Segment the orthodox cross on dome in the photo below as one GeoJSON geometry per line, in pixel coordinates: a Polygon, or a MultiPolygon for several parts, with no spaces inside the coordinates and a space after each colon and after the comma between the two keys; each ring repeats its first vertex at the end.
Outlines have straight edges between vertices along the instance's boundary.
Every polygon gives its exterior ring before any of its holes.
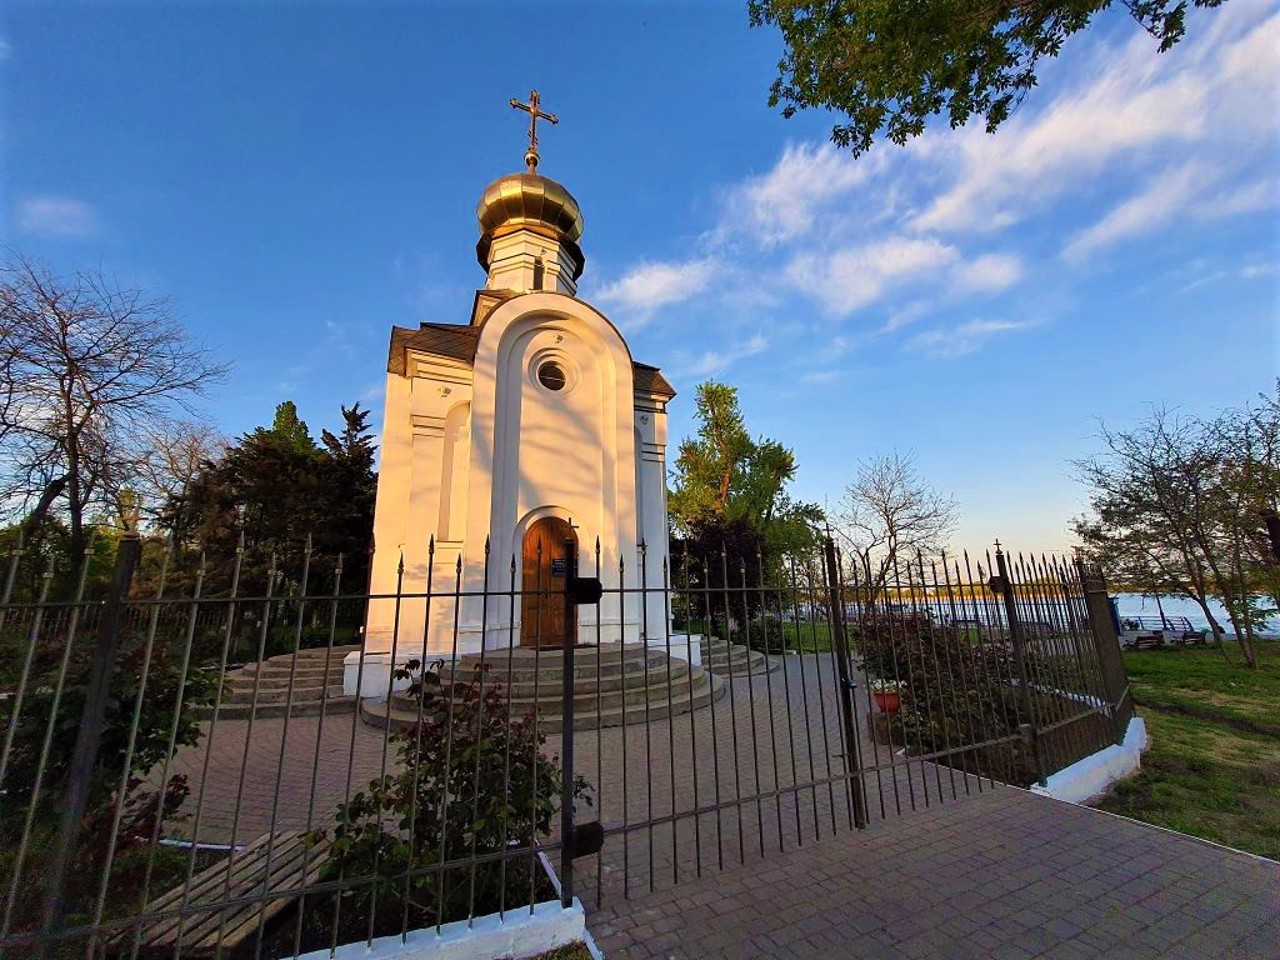
{"type": "Polygon", "coordinates": [[[529,148],[525,156],[529,174],[536,174],[536,170],[540,157],[537,150],[538,140],[536,125],[539,118],[544,119],[553,125],[558,123],[558,116],[540,110],[540,96],[537,90],[531,90],[527,104],[513,98],[509,102],[511,107],[525,111],[530,114],[529,132],[529,148]]]}

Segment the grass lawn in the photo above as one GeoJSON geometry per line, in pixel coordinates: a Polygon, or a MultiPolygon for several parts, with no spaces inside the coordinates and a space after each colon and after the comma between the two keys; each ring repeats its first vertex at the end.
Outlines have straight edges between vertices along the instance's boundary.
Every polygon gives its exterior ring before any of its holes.
{"type": "MultiPolygon", "coordinates": [[[[1259,644],[1259,670],[1229,665],[1216,647],[1192,647],[1124,653],[1135,700],[1153,741],[1140,772],[1097,805],[1102,809],[1280,860],[1280,642],[1259,644]]],[[[1236,663],[1240,656],[1227,645],[1236,663]]]]}
{"type": "MultiPolygon", "coordinates": [[[[782,629],[789,648],[806,653],[824,653],[832,650],[832,641],[829,622],[824,621],[782,621],[782,629]]],[[[704,619],[694,619],[681,627],[692,633],[718,635],[718,631],[714,630],[704,619]]],[[[736,642],[741,642],[742,637],[736,635],[732,638],[736,642]]]]}
{"type": "Polygon", "coordinates": [[[831,651],[833,647],[830,624],[824,621],[783,622],[782,628],[789,647],[804,653],[823,653],[831,651]]]}

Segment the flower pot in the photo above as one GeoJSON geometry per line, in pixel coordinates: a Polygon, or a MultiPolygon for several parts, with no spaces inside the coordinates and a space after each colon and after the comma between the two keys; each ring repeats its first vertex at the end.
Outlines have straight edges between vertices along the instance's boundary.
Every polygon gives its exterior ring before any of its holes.
{"type": "Polygon", "coordinates": [[[874,702],[881,712],[888,713],[895,713],[900,710],[901,702],[899,693],[895,692],[873,692],[872,695],[874,702]]]}

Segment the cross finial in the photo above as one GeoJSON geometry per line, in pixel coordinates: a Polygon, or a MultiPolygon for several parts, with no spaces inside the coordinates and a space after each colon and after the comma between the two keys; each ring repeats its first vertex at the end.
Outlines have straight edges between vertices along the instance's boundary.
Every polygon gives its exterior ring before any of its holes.
{"type": "Polygon", "coordinates": [[[523,110],[530,114],[529,132],[529,148],[524,158],[527,165],[529,174],[536,174],[536,169],[540,159],[538,151],[538,139],[536,125],[539,118],[544,119],[553,124],[558,124],[558,116],[540,110],[540,96],[537,90],[531,90],[528,103],[523,103],[514,98],[509,101],[511,107],[523,110]]]}

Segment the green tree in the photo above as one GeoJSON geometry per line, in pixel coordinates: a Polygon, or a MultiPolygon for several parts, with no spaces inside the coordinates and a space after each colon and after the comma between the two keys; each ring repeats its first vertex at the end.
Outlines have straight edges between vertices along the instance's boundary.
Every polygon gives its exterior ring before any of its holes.
{"type": "Polygon", "coordinates": [[[367,423],[368,412],[356,406],[341,408],[345,426],[340,436],[324,431],[318,447],[291,401],[278,406],[271,428],[256,428],[227,449],[220,460],[207,462],[183,494],[171,498],[164,520],[180,541],[205,550],[212,566],[226,569],[234,559],[239,533],[244,533],[246,587],[261,588],[272,556],[289,577],[296,577],[301,568],[303,548],[310,534],[314,552],[331,560],[341,553],[345,562],[344,583],[361,589],[372,528],[376,476],[373,470],[374,447],[367,423]]]}
{"type": "MultiPolygon", "coordinates": [[[[922,133],[932,117],[944,115],[953,129],[976,117],[984,118],[987,131],[993,133],[1036,84],[1040,59],[1056,57],[1068,37],[1091,26],[1100,14],[1119,4],[1166,52],[1186,34],[1186,0],[1007,0],[748,0],[751,25],[777,25],[787,48],[768,100],[788,118],[805,108],[830,109],[847,118],[832,129],[832,141],[858,155],[869,149],[880,133],[899,145],[922,133]]],[[[1192,0],[1196,7],[1217,8],[1224,0],[1192,0]]]]}
{"type": "Polygon", "coordinates": [[[377,481],[374,463],[376,448],[368,423],[369,411],[361,409],[358,402],[351,407],[340,407],[344,425],[341,434],[336,435],[327,430],[322,431],[322,443],[326,457],[322,473],[328,507],[328,520],[317,530],[317,547],[329,555],[344,554],[344,580],[354,590],[361,590],[367,585],[369,552],[372,534],[377,481]]]}
{"type": "Polygon", "coordinates": [[[268,428],[258,427],[249,435],[253,440],[271,439],[302,452],[312,452],[318,449],[305,421],[301,420],[298,415],[296,405],[293,401],[284,401],[277,406],[274,416],[272,426],[268,428]]]}
{"type": "Polygon", "coordinates": [[[1081,479],[1090,487],[1090,513],[1075,522],[1075,532],[1089,554],[1106,565],[1121,582],[1144,592],[1185,596],[1197,602],[1216,636],[1223,631],[1208,601],[1215,598],[1225,607],[1247,665],[1257,666],[1256,633],[1276,611],[1279,587],[1270,522],[1280,498],[1280,415],[1280,403],[1264,396],[1260,405],[1225,411],[1209,420],[1178,416],[1159,407],[1132,430],[1114,431],[1103,428],[1104,454],[1076,464],[1081,479]]]}
{"type": "Polygon", "coordinates": [[[803,553],[814,545],[814,528],[822,522],[823,514],[818,506],[791,500],[785,489],[797,472],[794,453],[775,440],[763,437],[752,440],[739,408],[736,388],[710,380],[698,386],[695,399],[698,434],[680,442],[668,508],[681,547],[705,555],[726,551],[739,554],[731,565],[734,570],[744,566],[755,572],[754,553],[763,556],[767,568],[759,573],[776,573],[784,555],[803,553]]]}

